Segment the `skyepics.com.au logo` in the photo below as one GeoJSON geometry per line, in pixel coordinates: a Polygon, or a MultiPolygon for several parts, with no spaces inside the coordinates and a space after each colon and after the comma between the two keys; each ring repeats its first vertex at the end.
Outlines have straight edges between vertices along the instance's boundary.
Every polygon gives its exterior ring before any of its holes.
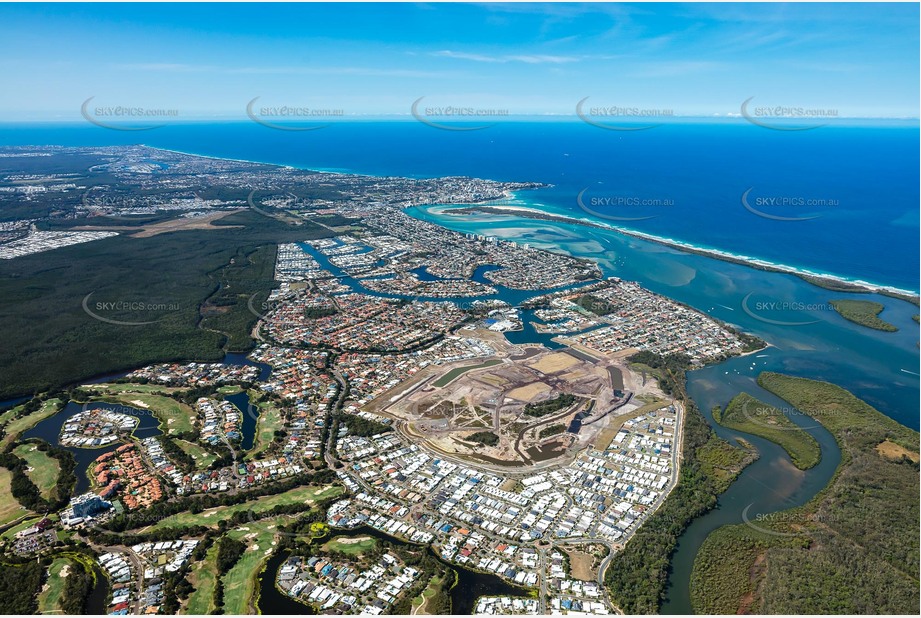
{"type": "Polygon", "coordinates": [[[752,513],[753,502],[743,509],[741,516],[743,523],[750,528],[766,535],[782,537],[801,537],[809,535],[816,523],[826,527],[835,521],[835,517],[826,514],[805,512],[801,510],[775,512],[771,513],[752,513]]]}
{"type": "MultiPolygon", "coordinates": [[[[175,515],[160,515],[149,513],[143,510],[132,512],[127,512],[116,515],[114,510],[110,510],[105,518],[99,518],[85,519],[80,526],[100,534],[116,535],[121,533],[110,528],[109,520],[117,518],[120,523],[119,530],[138,530],[145,529],[163,522],[174,523],[177,519],[175,515]]],[[[117,500],[117,495],[106,500],[117,500]]]]}
{"type": "Polygon", "coordinates": [[[750,292],[741,300],[741,307],[746,314],[755,319],[770,324],[782,326],[802,326],[815,324],[821,321],[816,319],[810,320],[795,320],[783,319],[795,315],[814,315],[820,312],[834,311],[834,307],[830,303],[824,302],[809,302],[771,299],[767,300],[753,300],[754,292],[750,292]]]}
{"type": "Polygon", "coordinates": [[[310,320],[307,310],[297,297],[269,299],[261,301],[256,299],[262,293],[258,292],[250,296],[247,301],[247,307],[250,313],[257,317],[261,323],[276,327],[289,326],[297,327],[306,325],[310,320]]]}
{"type": "Polygon", "coordinates": [[[103,128],[122,131],[144,131],[159,128],[166,125],[163,120],[176,120],[179,116],[179,109],[150,108],[134,105],[102,105],[93,103],[95,96],[85,100],[81,106],[81,115],[90,123],[103,128]]]}
{"type": "Polygon", "coordinates": [[[592,105],[586,104],[590,97],[585,97],[576,104],[576,114],[584,122],[592,126],[613,131],[638,131],[652,129],[662,125],[651,121],[658,119],[675,117],[673,109],[657,108],[644,108],[633,106],[609,105],[592,105]]]}
{"type": "Polygon", "coordinates": [[[840,206],[840,201],[835,198],[794,195],[751,195],[755,187],[750,187],[741,195],[741,204],[749,212],[763,218],[776,221],[795,222],[814,220],[824,215],[821,211],[840,206]],[[795,213],[805,213],[800,216],[795,213]]]}
{"type": "Polygon", "coordinates": [[[330,125],[329,120],[344,117],[344,110],[340,108],[320,108],[297,104],[257,105],[257,101],[262,97],[255,97],[246,104],[246,114],[254,122],[271,129],[295,132],[311,131],[325,128],[330,125]],[[328,122],[319,122],[324,120],[328,122]]]}
{"type": "Polygon", "coordinates": [[[576,201],[581,210],[595,217],[621,222],[640,221],[654,218],[658,216],[657,209],[672,207],[675,205],[675,200],[669,197],[657,196],[615,195],[611,194],[601,195],[593,195],[588,193],[589,189],[585,188],[577,196],[576,201]]]}
{"type": "Polygon", "coordinates": [[[413,117],[421,123],[434,128],[451,131],[473,131],[485,129],[491,127],[494,123],[482,124],[483,119],[490,119],[507,118],[510,114],[508,109],[484,108],[467,105],[441,104],[423,105],[423,100],[427,97],[420,97],[412,103],[410,110],[413,117]]]}
{"type": "Polygon", "coordinates": [[[793,431],[799,431],[814,428],[820,426],[812,420],[816,413],[806,414],[795,408],[785,406],[780,408],[776,408],[762,403],[746,399],[741,408],[742,415],[754,424],[774,430],[793,431]],[[779,413],[789,418],[794,417],[803,417],[810,420],[809,424],[791,426],[783,425],[773,421],[779,413]]]}
{"type": "Polygon", "coordinates": [[[838,118],[839,114],[838,109],[824,108],[814,108],[791,105],[769,105],[757,106],[752,104],[754,97],[750,97],[742,103],[740,110],[744,119],[757,126],[771,130],[796,132],[812,130],[826,126],[827,122],[817,122],[838,118]]]}
{"type": "Polygon", "coordinates": [[[106,300],[98,299],[90,300],[96,292],[91,292],[84,297],[81,304],[83,311],[89,316],[96,320],[110,324],[125,326],[142,326],[156,323],[165,318],[167,314],[177,312],[181,310],[180,302],[164,300],[110,299],[106,300]]]}

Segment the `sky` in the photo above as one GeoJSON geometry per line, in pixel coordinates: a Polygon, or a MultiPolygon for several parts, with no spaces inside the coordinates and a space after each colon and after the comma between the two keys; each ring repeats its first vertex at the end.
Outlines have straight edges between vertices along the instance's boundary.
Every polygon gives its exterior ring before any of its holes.
{"type": "Polygon", "coordinates": [[[629,108],[681,116],[738,116],[742,102],[830,110],[844,117],[918,117],[919,100],[919,5],[910,3],[779,4],[459,4],[96,4],[0,4],[0,120],[79,120],[81,105],[92,96],[92,106],[122,106],[173,111],[181,119],[217,118],[246,119],[246,104],[259,97],[254,109],[285,106],[335,111],[345,116],[408,115],[417,99],[423,108],[454,106],[490,114],[575,116],[576,105],[629,108]]]}

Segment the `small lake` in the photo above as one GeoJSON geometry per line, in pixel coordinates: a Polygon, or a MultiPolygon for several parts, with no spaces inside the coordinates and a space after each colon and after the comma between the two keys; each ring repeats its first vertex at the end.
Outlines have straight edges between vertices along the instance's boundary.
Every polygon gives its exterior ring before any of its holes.
{"type": "Polygon", "coordinates": [[[124,443],[118,442],[95,448],[80,448],[61,445],[58,440],[62,427],[71,416],[80,412],[85,408],[105,409],[137,417],[139,422],[132,435],[138,438],[160,435],[159,420],[148,411],[124,405],[95,402],[87,406],[73,402],[68,402],[62,411],[44,420],[24,433],[22,438],[38,438],[68,451],[73,454],[76,460],[75,472],[77,479],[74,491],[76,495],[86,492],[90,487],[87,470],[94,460],[104,453],[115,450],[124,443]]]}
{"type": "Polygon", "coordinates": [[[237,366],[251,366],[260,368],[260,373],[257,380],[262,381],[267,380],[272,370],[269,364],[254,361],[248,358],[246,354],[242,353],[227,353],[221,364],[237,366]]]}
{"type": "MultiPolygon", "coordinates": [[[[83,410],[83,405],[69,402],[62,411],[44,420],[24,433],[23,438],[38,438],[69,451],[73,454],[77,462],[75,496],[88,491],[90,486],[86,472],[89,465],[102,454],[121,446],[121,442],[90,449],[64,446],[57,442],[61,429],[69,417],[83,410]]],[[[139,421],[133,435],[138,438],[160,435],[159,420],[149,411],[124,405],[95,402],[92,407],[107,409],[138,417],[139,421]]],[[[243,418],[244,448],[251,448],[254,440],[258,409],[254,407],[255,414],[248,413],[249,397],[244,392],[236,395],[228,396],[229,400],[240,408],[243,418]]],[[[229,365],[243,365],[260,367],[259,380],[267,379],[271,371],[271,366],[248,359],[245,354],[232,353],[226,355],[223,363],[229,365]]],[[[98,384],[125,377],[130,372],[121,372],[101,375],[81,382],[81,384],[98,384]]],[[[29,399],[26,397],[0,401],[0,410],[5,403],[9,408],[29,399]]]]}
{"type": "Polygon", "coordinates": [[[0,400],[0,413],[14,407],[30,399],[27,395],[22,397],[17,397],[4,400],[0,400]]]}
{"type": "Polygon", "coordinates": [[[248,450],[253,447],[258,417],[260,413],[260,407],[251,404],[247,391],[242,391],[231,395],[227,395],[223,398],[228,401],[238,408],[242,416],[241,430],[242,438],[240,446],[244,450],[248,450]]]}

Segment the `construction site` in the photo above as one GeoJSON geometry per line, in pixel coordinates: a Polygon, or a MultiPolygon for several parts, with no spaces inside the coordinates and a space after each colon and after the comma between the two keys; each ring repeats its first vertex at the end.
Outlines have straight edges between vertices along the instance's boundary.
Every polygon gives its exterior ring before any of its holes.
{"type": "Polygon", "coordinates": [[[641,380],[620,361],[599,359],[569,348],[550,350],[543,347],[530,347],[516,355],[504,355],[488,360],[433,367],[393,390],[399,395],[379,398],[373,412],[393,417],[398,428],[415,442],[438,454],[487,467],[543,467],[562,464],[590,445],[604,449],[625,420],[649,405],[655,406],[665,401],[654,382],[641,380]]]}

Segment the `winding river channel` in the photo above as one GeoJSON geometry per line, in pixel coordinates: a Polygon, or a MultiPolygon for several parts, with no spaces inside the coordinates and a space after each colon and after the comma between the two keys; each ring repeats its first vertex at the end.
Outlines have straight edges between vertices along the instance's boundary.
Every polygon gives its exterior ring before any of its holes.
{"type": "Polygon", "coordinates": [[[693,521],[680,538],[671,560],[663,614],[692,614],[689,589],[693,564],[699,548],[709,533],[724,525],[743,523],[743,511],[749,519],[805,504],[829,483],[842,457],[832,434],[803,414],[787,414],[817,440],[823,453],[820,463],[808,471],[797,470],[782,447],[763,439],[723,428],[712,421],[711,408],[725,405],[740,391],[788,411],[790,405],[756,385],[757,374],[766,370],[832,382],[845,388],[904,425],[918,430],[918,328],[910,316],[919,313],[916,305],[878,294],[844,294],[821,289],[791,274],[766,271],[677,250],[656,243],[602,229],[514,216],[478,215],[451,215],[444,206],[409,208],[408,214],[465,233],[487,234],[598,261],[606,275],[636,281],[648,289],[684,303],[769,342],[770,347],[756,354],[740,357],[688,373],[687,391],[718,435],[731,442],[741,436],[757,449],[761,458],[748,466],[719,498],[717,508],[693,521]],[[848,322],[831,309],[828,301],[841,297],[872,300],[886,306],[882,317],[900,329],[893,333],[876,331],[848,322]]]}
{"type": "MultiPolygon", "coordinates": [[[[745,511],[749,518],[805,504],[830,481],[840,460],[840,452],[831,434],[802,414],[789,415],[792,421],[804,427],[819,443],[823,452],[820,464],[805,472],[796,469],[782,448],[765,440],[715,425],[709,411],[716,405],[724,406],[740,391],[787,410],[789,405],[757,386],[756,379],[761,371],[773,371],[832,382],[845,388],[904,425],[918,430],[919,357],[917,324],[912,320],[919,308],[905,301],[877,294],[846,294],[820,289],[791,274],[771,272],[688,253],[612,231],[566,223],[534,220],[516,216],[450,215],[443,206],[409,208],[407,214],[465,233],[487,234],[598,261],[606,275],[636,281],[648,289],[691,306],[767,341],[771,346],[761,352],[688,373],[688,392],[716,432],[729,441],[742,436],[758,450],[760,458],[746,468],[719,499],[717,508],[695,520],[681,536],[671,562],[664,613],[692,614],[689,587],[694,558],[709,533],[723,525],[741,523],[745,511]],[[876,331],[848,322],[831,309],[827,301],[841,297],[872,300],[886,306],[881,317],[900,329],[895,333],[876,331]],[[781,303],[785,309],[777,310],[772,303],[781,303]]],[[[478,594],[502,594],[500,584],[463,569],[457,569],[460,580],[453,591],[455,613],[469,613],[478,594]]],[[[276,555],[263,578],[261,601],[264,613],[290,613],[296,605],[304,613],[303,606],[281,595],[274,587],[274,571],[282,558],[276,555]]],[[[542,343],[552,348],[560,346],[534,330],[532,313],[523,312],[524,330],[506,334],[513,343],[542,343]]],[[[494,285],[483,277],[489,266],[477,270],[474,279],[498,288],[496,297],[515,305],[537,294],[494,285]]],[[[42,437],[53,444],[66,413],[50,417],[26,433],[26,437],[42,437]]],[[[323,267],[341,274],[320,252],[304,245],[323,267]]],[[[363,288],[359,283],[344,275],[342,281],[363,293],[386,296],[363,288]]],[[[156,433],[156,427],[142,422],[137,435],[156,433]]],[[[75,453],[80,461],[100,455],[98,450],[75,453]]],[[[249,361],[230,354],[225,362],[236,364],[249,361]]],[[[87,481],[78,473],[78,492],[87,481]]],[[[101,382],[124,374],[99,377],[101,382]]]]}
{"type": "MultiPolygon", "coordinates": [[[[737,358],[722,364],[693,372],[689,376],[688,391],[719,436],[733,444],[736,437],[742,437],[758,450],[760,458],[748,466],[728,490],[719,497],[717,507],[694,521],[679,538],[676,550],[672,557],[666,594],[667,598],[661,609],[662,614],[693,614],[690,598],[689,584],[695,558],[701,545],[710,533],[723,525],[743,523],[743,512],[751,520],[760,515],[784,510],[805,504],[830,481],[841,459],[841,453],[831,433],[810,418],[801,414],[788,415],[790,419],[802,427],[818,441],[822,451],[821,461],[813,468],[803,471],[794,467],[787,453],[778,445],[759,437],[726,429],[713,421],[711,410],[713,406],[723,405],[737,393],[734,386],[723,383],[719,379],[730,365],[748,363],[747,358],[737,358]]],[[[743,390],[764,402],[786,410],[790,409],[789,404],[753,383],[743,390]]]]}

